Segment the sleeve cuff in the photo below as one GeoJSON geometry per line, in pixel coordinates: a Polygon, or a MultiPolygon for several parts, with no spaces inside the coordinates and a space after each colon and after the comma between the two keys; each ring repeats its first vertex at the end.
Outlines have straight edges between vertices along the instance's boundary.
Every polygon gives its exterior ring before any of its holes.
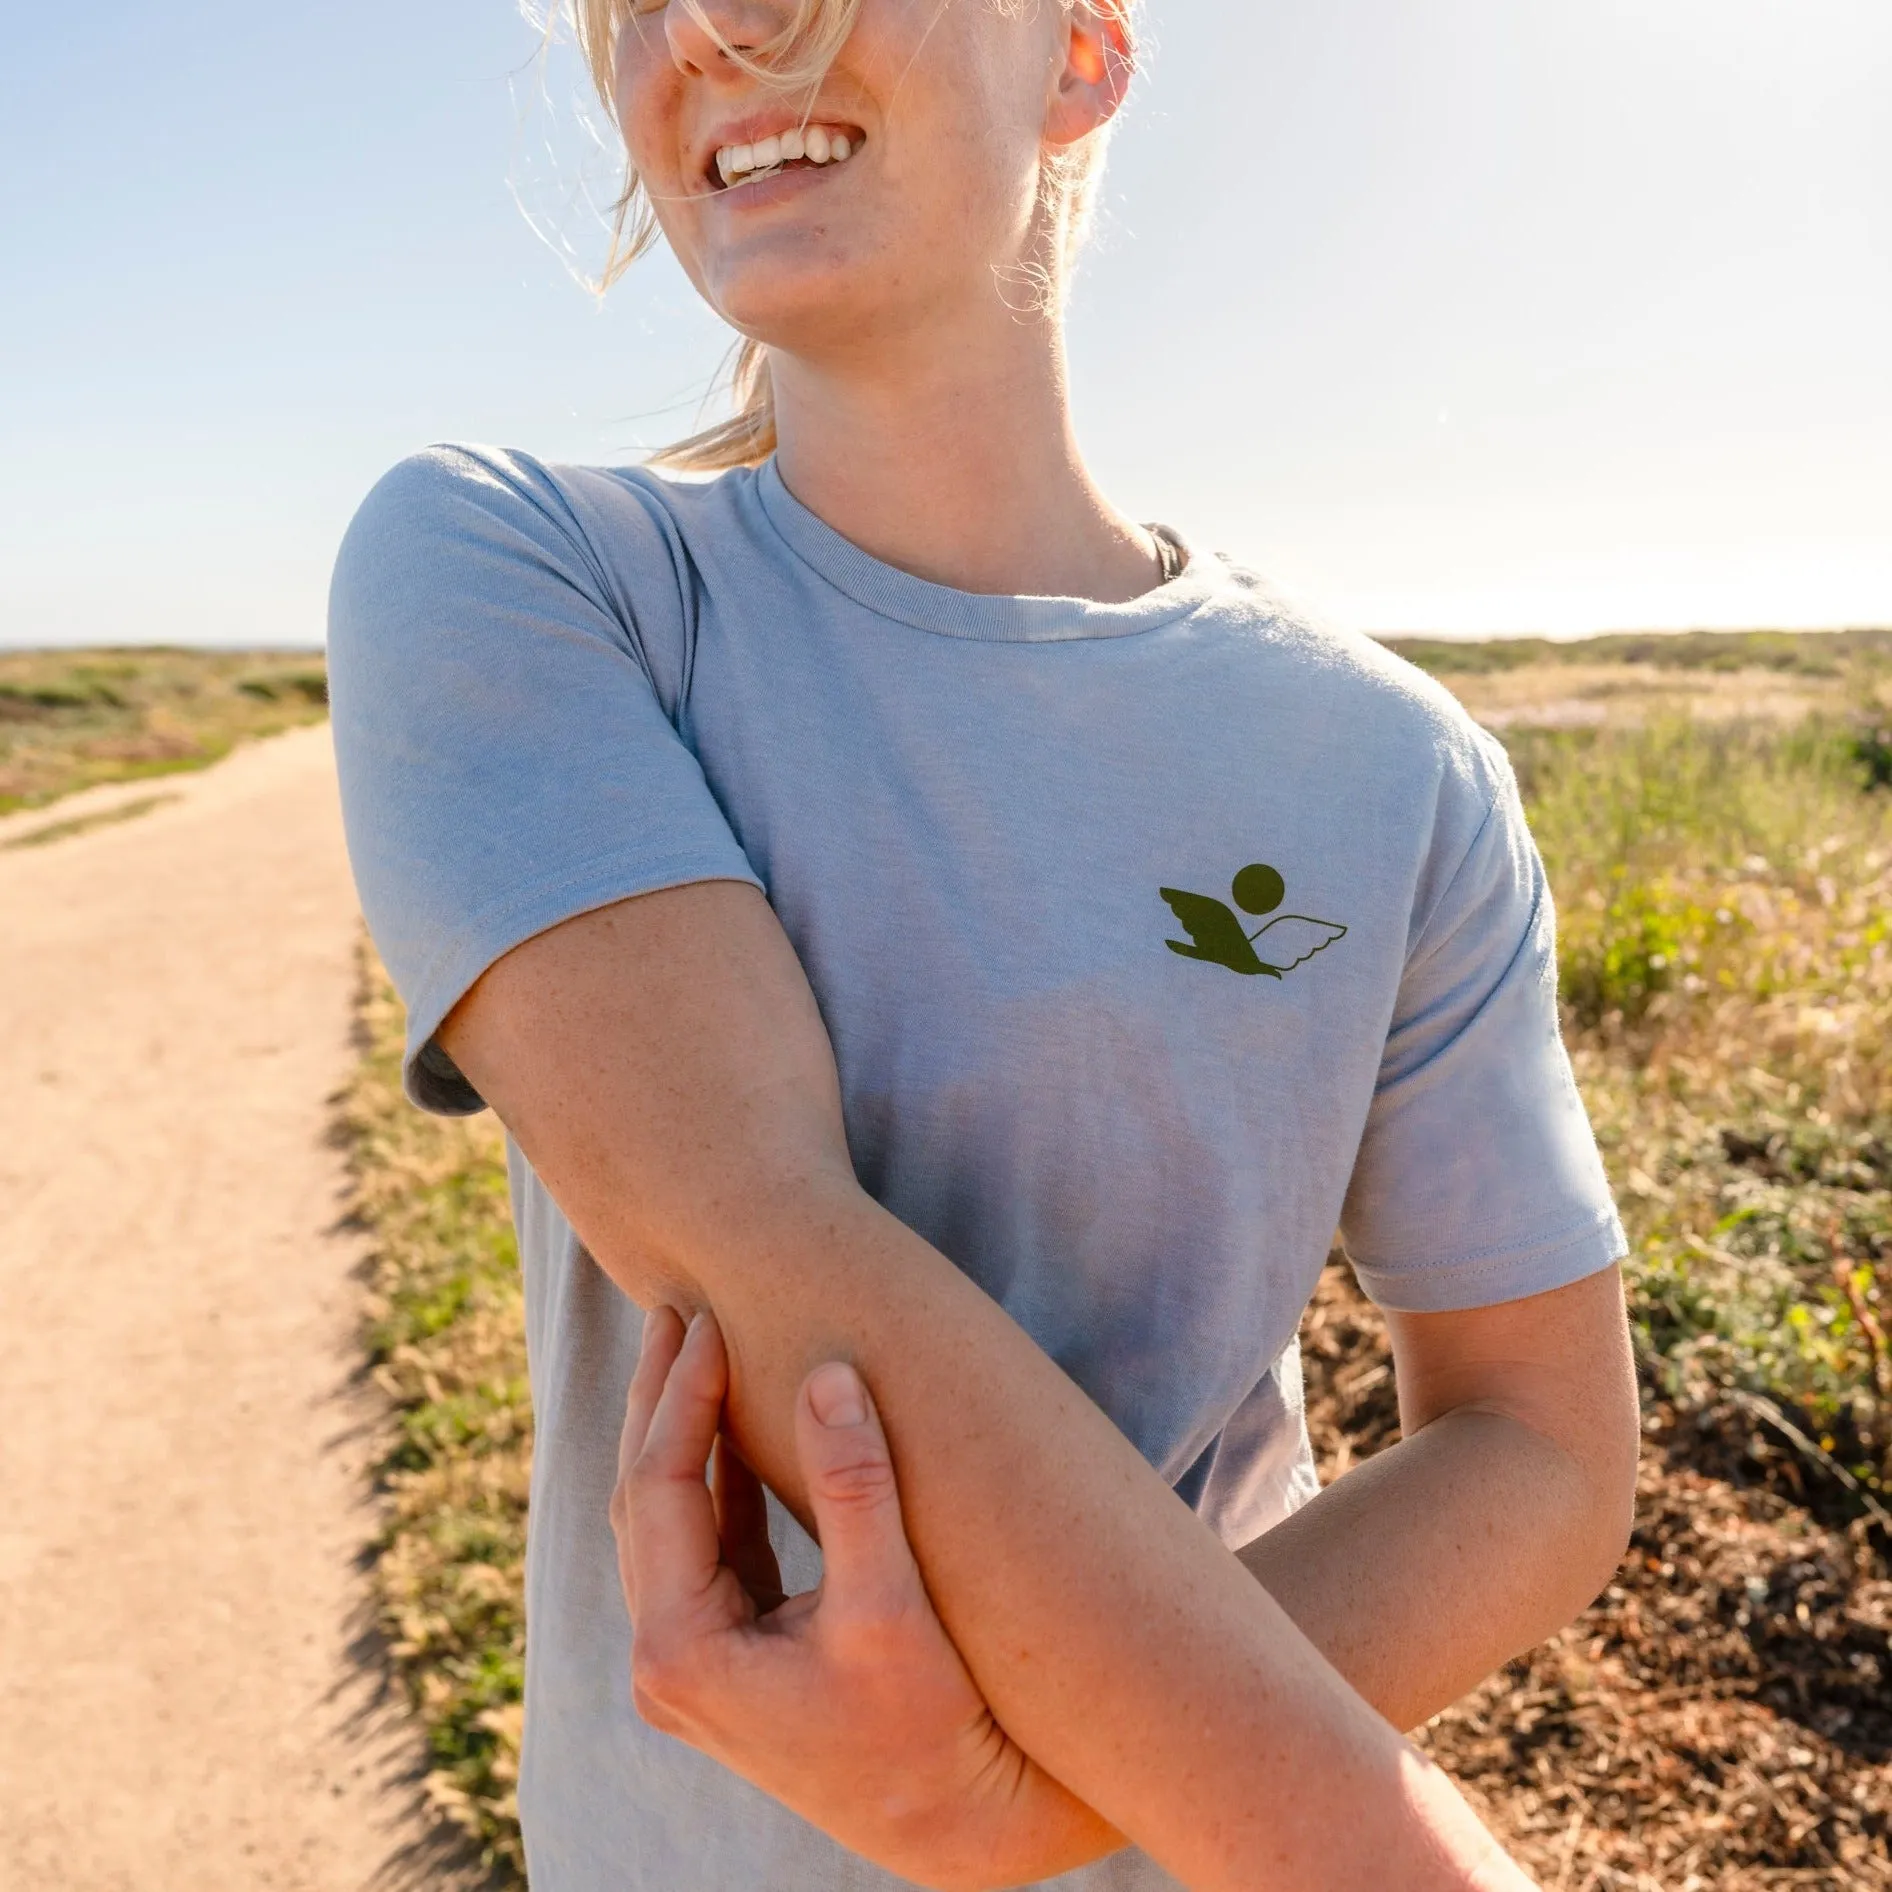
{"type": "Polygon", "coordinates": [[[1505,1303],[1565,1287],[1621,1262],[1629,1248],[1621,1222],[1613,1207],[1575,1227],[1553,1234],[1535,1245],[1440,1262],[1387,1264],[1349,1253],[1360,1287],[1376,1305],[1389,1311],[1419,1313],[1460,1311],[1505,1303]]]}
{"type": "Polygon", "coordinates": [[[404,1090],[410,1101],[433,1114],[465,1117],[486,1108],[486,1103],[433,1037],[443,1019],[492,964],[519,945],[565,921],[622,900],[683,885],[717,881],[747,883],[767,893],[751,868],[726,861],[712,863],[696,858],[595,864],[565,882],[536,888],[474,918],[439,955],[418,984],[409,1007],[403,1074],[404,1090]]]}

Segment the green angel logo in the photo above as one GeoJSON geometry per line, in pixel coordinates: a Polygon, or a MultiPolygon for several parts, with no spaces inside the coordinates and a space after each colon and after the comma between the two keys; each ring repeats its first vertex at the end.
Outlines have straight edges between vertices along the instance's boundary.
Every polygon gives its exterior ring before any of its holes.
{"type": "MultiPolygon", "coordinates": [[[[1250,935],[1230,907],[1217,899],[1178,889],[1163,888],[1158,891],[1190,937],[1187,943],[1170,938],[1165,944],[1178,955],[1215,964],[1242,975],[1267,975],[1278,979],[1345,935],[1346,926],[1297,914],[1279,915],[1250,935]]],[[[1235,875],[1230,892],[1237,908],[1256,917],[1274,912],[1286,897],[1283,877],[1274,867],[1258,863],[1244,867],[1235,875]]]]}

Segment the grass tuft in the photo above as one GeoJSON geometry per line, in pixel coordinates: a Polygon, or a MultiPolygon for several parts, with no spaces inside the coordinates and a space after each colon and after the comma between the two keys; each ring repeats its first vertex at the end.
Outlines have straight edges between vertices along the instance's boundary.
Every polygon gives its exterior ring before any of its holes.
{"type": "Polygon", "coordinates": [[[224,757],[236,743],[321,719],[326,713],[328,683],[320,653],[129,648],[114,650],[0,652],[0,814],[43,805],[78,789],[199,769],[224,757]]]}

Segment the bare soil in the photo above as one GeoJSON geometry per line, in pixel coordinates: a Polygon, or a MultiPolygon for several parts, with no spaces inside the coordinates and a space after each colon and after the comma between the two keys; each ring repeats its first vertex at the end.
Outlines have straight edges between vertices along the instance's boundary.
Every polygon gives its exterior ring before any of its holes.
{"type": "MultiPolygon", "coordinates": [[[[1883,1892],[1892,1877],[1892,1543],[1801,1459],[1790,1443],[1733,1405],[1682,1415],[1652,1390],[1647,1393],[1635,1539],[1614,1583],[1571,1628],[1494,1676],[1426,1729],[1422,1742],[1461,1784],[1514,1854],[1553,1892],[1767,1892],[1790,1887],[1832,1892],[1883,1892]]],[[[1341,1265],[1329,1268],[1303,1330],[1311,1434],[1327,1480],[1400,1436],[1383,1323],[1341,1265]]]]}
{"type": "Polygon", "coordinates": [[[349,1076],[357,911],[343,855],[326,729],[310,728],[244,749],[217,769],[168,784],[161,806],[0,854],[0,1615],[0,1873],[8,1885],[82,1892],[191,1887],[193,1892],[348,1892],[444,1879],[420,1790],[421,1741],[390,1698],[368,1623],[363,1562],[377,1523],[367,1493],[379,1407],[359,1372],[359,1239],[340,1226],[346,1178],[327,1136],[330,1098],[349,1076]]]}

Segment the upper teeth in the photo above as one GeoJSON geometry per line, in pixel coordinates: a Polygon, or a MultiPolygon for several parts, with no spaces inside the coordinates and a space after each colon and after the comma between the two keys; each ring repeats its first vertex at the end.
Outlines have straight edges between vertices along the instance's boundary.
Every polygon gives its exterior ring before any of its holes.
{"type": "Polygon", "coordinates": [[[815,164],[846,161],[854,147],[848,135],[839,129],[811,124],[751,143],[720,147],[715,154],[716,167],[725,184],[772,171],[786,163],[803,159],[815,164]]]}

